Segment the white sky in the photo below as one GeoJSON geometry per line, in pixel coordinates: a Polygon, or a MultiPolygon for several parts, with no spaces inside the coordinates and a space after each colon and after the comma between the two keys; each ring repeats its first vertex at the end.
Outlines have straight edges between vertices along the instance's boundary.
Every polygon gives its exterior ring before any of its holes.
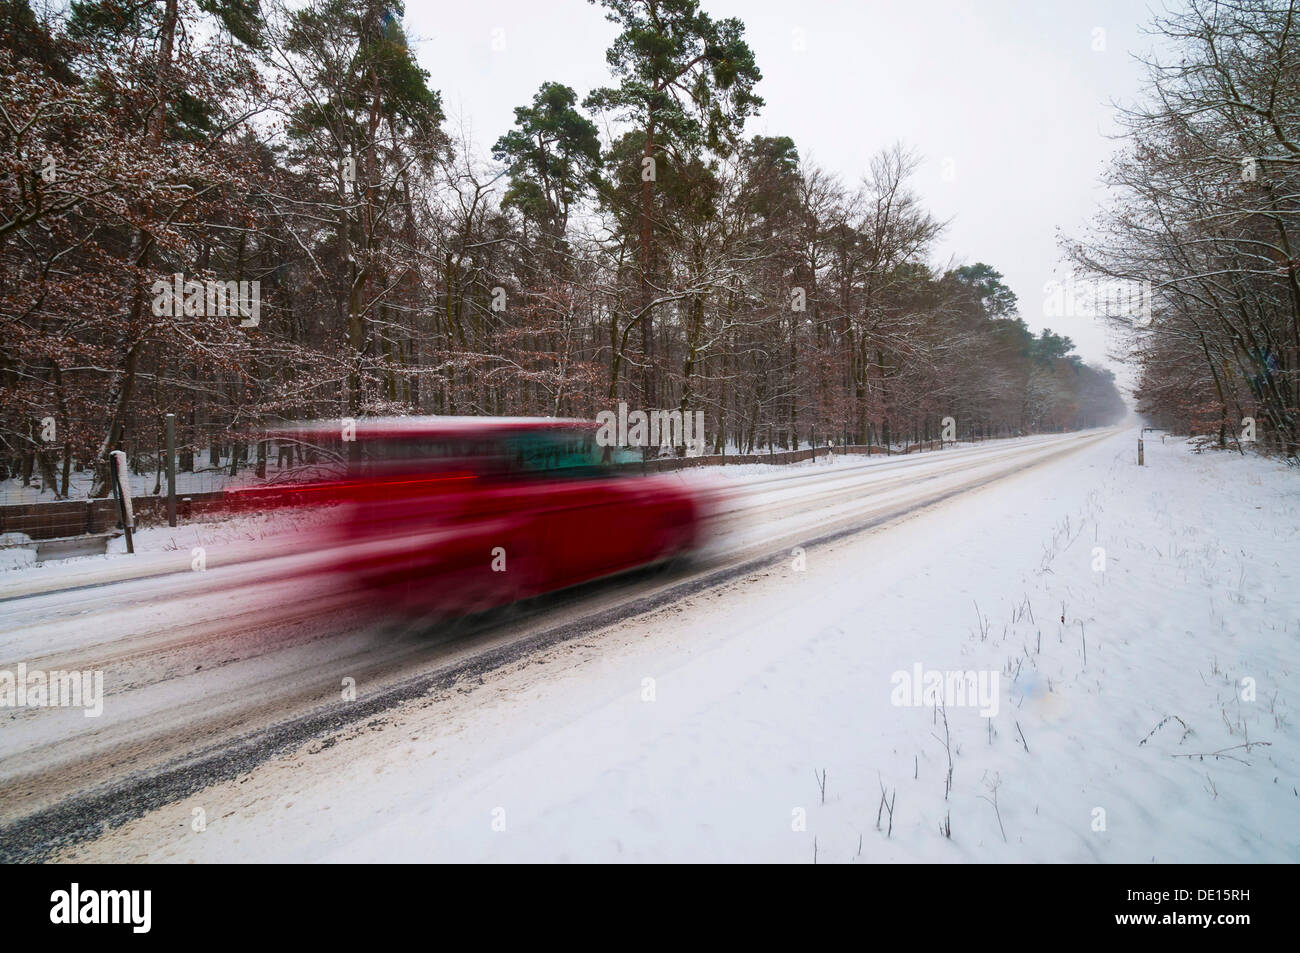
{"type": "MultiPolygon", "coordinates": [[[[740,16],[764,77],[757,90],[768,103],[745,134],[790,135],[801,153],[852,183],[862,176],[873,153],[899,139],[924,157],[914,186],[936,218],[953,220],[937,251],[938,263],[985,261],[999,270],[1019,297],[1022,316],[1035,331],[1045,326],[1070,336],[1087,361],[1105,362],[1107,338],[1100,325],[1088,317],[1045,318],[1043,285],[1064,276],[1056,240],[1058,231],[1078,236],[1105,195],[1097,180],[1114,146],[1112,100],[1131,102],[1137,94],[1141,72],[1129,51],[1146,52],[1153,42],[1140,31],[1150,18],[1143,0],[967,0],[801,0],[703,0],[703,8],[715,17],[740,16]],[[1103,51],[1094,51],[1098,28],[1105,31],[1103,51]],[[805,50],[796,50],[800,30],[805,50]]],[[[470,4],[407,0],[406,26],[451,118],[462,117],[483,154],[513,124],[513,107],[528,103],[541,83],[552,79],[574,87],[581,96],[610,80],[603,54],[617,29],[604,19],[603,10],[582,0],[481,0],[470,4]]]]}

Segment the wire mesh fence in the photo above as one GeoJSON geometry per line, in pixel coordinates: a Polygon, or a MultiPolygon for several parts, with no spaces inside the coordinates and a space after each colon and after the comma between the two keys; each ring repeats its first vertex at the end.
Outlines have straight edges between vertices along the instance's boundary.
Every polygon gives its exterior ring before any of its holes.
{"type": "MultiPolygon", "coordinates": [[[[47,417],[34,419],[22,429],[10,427],[0,433],[0,548],[22,544],[29,540],[113,534],[122,528],[108,457],[84,437],[103,426],[100,420],[47,417]]],[[[218,431],[205,432],[193,427],[177,428],[173,419],[171,440],[176,514],[185,520],[193,510],[211,508],[230,488],[290,481],[301,475],[312,452],[298,441],[267,439],[218,431]]],[[[147,523],[168,518],[168,428],[165,415],[157,427],[139,428],[120,443],[126,459],[125,477],[138,521],[147,523]]]]}
{"type": "MultiPolygon", "coordinates": [[[[120,449],[126,454],[128,488],[135,499],[161,496],[168,491],[168,429],[166,414],[144,426],[133,426],[110,448],[103,447],[103,421],[92,418],[67,419],[64,415],[33,419],[22,428],[0,427],[0,505],[7,506],[112,499],[107,450],[120,449]]],[[[291,481],[318,462],[318,451],[297,438],[262,436],[267,427],[199,426],[180,419],[172,419],[172,448],[177,496],[214,494],[239,486],[291,481]]]]}

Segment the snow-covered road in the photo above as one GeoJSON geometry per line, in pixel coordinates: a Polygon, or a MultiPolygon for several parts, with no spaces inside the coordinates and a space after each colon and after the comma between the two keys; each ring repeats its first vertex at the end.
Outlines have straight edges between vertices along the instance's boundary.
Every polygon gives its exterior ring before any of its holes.
{"type": "MultiPolygon", "coordinates": [[[[312,558],[300,545],[256,564],[216,561],[216,569],[23,596],[1,604],[0,667],[102,668],[108,698],[98,720],[64,708],[10,711],[0,743],[5,853],[36,856],[60,842],[75,859],[814,859],[1150,860],[1296,859],[1295,733],[1287,718],[1300,634],[1294,578],[1298,508],[1289,475],[1265,461],[1190,456],[1183,446],[1148,444],[1148,468],[1132,467],[1133,434],[1097,433],[1001,442],[921,456],[731,472],[708,564],[686,573],[632,577],[555,599],[518,618],[440,640],[378,627],[345,590],[310,593],[273,577],[276,561],[312,558]],[[999,713],[989,719],[969,705],[900,704],[895,674],[917,669],[998,674],[999,713]],[[121,826],[92,842],[75,845],[101,819],[121,826]],[[1235,691],[1240,677],[1255,679],[1251,703],[1235,691]],[[356,701],[339,699],[342,679],[355,678],[356,701]]],[[[41,570],[7,574],[30,593],[41,570]]]]}

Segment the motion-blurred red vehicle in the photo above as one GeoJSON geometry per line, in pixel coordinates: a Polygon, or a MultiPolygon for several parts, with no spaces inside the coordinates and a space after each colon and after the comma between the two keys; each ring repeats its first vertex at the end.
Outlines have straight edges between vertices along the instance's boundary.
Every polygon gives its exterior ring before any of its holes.
{"type": "Polygon", "coordinates": [[[245,489],[229,494],[236,508],[319,504],[339,507],[329,543],[339,557],[337,565],[381,597],[383,606],[453,616],[479,611],[690,553],[701,543],[703,512],[700,499],[675,478],[637,475],[634,468],[611,465],[607,449],[596,445],[596,424],[587,421],[531,418],[413,417],[358,420],[346,441],[340,422],[313,423],[267,435],[278,440],[301,440],[335,468],[307,482],[245,489]]]}

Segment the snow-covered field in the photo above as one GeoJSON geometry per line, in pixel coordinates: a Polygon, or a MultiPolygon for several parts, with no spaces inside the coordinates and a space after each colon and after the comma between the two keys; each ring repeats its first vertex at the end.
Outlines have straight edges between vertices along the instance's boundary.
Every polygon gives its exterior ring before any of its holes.
{"type": "Polygon", "coordinates": [[[1279,463],[1227,454],[1194,454],[1178,441],[1147,438],[1145,469],[1134,466],[1135,430],[865,533],[791,555],[787,563],[556,647],[437,696],[423,698],[138,819],[62,855],[75,860],[1004,861],[1300,861],[1300,768],[1295,705],[1300,664],[1300,481],[1279,463]],[[906,680],[916,671],[967,672],[991,698],[941,692],[937,705],[906,680]]]}

